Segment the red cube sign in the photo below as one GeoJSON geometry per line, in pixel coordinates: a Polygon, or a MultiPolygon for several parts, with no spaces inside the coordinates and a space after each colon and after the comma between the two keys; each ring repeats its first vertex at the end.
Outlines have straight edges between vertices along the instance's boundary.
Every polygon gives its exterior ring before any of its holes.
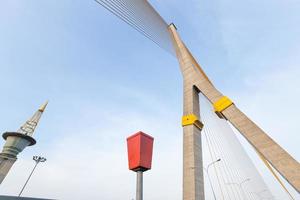
{"type": "Polygon", "coordinates": [[[127,145],[128,155],[129,169],[135,171],[146,171],[150,169],[151,169],[152,160],[153,146],[153,142],[154,138],[142,132],[139,132],[127,138],[127,145]]]}

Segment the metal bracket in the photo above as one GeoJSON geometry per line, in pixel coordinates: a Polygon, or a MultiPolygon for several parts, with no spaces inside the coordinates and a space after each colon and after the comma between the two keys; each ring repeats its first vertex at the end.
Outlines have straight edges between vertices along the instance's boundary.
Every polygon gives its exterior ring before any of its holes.
{"type": "Polygon", "coordinates": [[[190,114],[190,115],[183,116],[182,119],[182,124],[183,128],[185,126],[194,125],[201,130],[202,130],[204,125],[203,124],[203,123],[199,121],[198,117],[194,114],[190,114]]]}
{"type": "Polygon", "coordinates": [[[213,104],[214,109],[216,114],[221,118],[224,118],[225,119],[224,115],[222,113],[223,111],[232,105],[233,105],[233,103],[228,97],[224,96],[222,97],[217,101],[213,104]]]}

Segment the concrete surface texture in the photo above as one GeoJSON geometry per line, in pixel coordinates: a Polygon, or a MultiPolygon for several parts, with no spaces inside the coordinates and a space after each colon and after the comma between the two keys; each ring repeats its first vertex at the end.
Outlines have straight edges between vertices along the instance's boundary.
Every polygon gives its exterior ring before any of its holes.
{"type": "MultiPolygon", "coordinates": [[[[275,142],[261,129],[243,113],[233,104],[221,112],[225,119],[226,119],[240,132],[253,147],[257,151],[293,186],[300,193],[300,164],[292,157],[279,145],[275,142]]],[[[196,88],[200,92],[213,104],[223,97],[222,93],[215,88],[202,69],[180,38],[175,26],[170,24],[169,29],[180,65],[180,68],[183,76],[185,96],[184,97],[184,114],[194,112],[195,102],[188,98],[190,96],[191,87],[196,88]]],[[[194,181],[185,181],[185,179],[190,179],[185,176],[187,174],[186,170],[192,170],[185,166],[189,162],[184,162],[184,169],[184,200],[205,199],[199,195],[189,195],[196,193],[194,187],[190,184],[194,181]],[[189,196],[185,195],[187,192],[189,196]]],[[[184,141],[184,149],[190,149],[190,153],[184,153],[185,158],[183,159],[187,160],[189,156],[195,153],[195,147],[200,145],[191,142],[189,145],[184,141]]],[[[202,186],[200,190],[204,190],[202,186]]],[[[194,177],[195,182],[197,177],[194,177]]],[[[201,164],[198,162],[197,166],[201,164]]],[[[184,133],[186,132],[184,127],[184,133]]]]}

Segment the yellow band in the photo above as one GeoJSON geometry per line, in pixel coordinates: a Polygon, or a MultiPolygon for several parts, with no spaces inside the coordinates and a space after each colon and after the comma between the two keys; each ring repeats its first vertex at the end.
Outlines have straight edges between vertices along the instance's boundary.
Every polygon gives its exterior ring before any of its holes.
{"type": "Polygon", "coordinates": [[[196,115],[192,114],[184,116],[182,118],[182,126],[194,125],[201,130],[202,130],[203,126],[203,123],[201,123],[196,115]]]}
{"type": "Polygon", "coordinates": [[[215,111],[216,112],[220,113],[233,104],[233,103],[228,97],[224,96],[222,97],[217,101],[213,104],[215,111]]]}

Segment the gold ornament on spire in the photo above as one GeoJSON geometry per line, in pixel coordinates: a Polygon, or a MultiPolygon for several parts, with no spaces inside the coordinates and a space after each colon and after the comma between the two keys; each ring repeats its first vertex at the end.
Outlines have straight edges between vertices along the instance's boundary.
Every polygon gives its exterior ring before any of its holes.
{"type": "Polygon", "coordinates": [[[30,119],[26,121],[24,125],[20,127],[20,128],[17,132],[25,135],[32,136],[37,126],[40,119],[48,104],[48,101],[47,101],[40,107],[30,119]]]}

